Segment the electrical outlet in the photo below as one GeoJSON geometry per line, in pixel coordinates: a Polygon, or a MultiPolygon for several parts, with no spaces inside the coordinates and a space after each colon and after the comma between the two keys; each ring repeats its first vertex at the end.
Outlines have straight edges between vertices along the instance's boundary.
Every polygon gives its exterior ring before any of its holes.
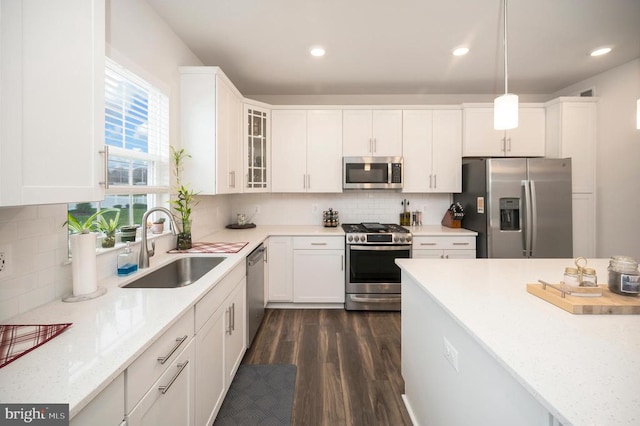
{"type": "Polygon", "coordinates": [[[7,244],[3,245],[0,245],[0,279],[6,278],[12,274],[12,269],[11,265],[12,261],[11,256],[11,246],[7,244]]]}
{"type": "Polygon", "coordinates": [[[455,370],[458,371],[458,352],[452,344],[443,336],[444,349],[443,353],[448,362],[452,365],[455,370]]]}
{"type": "Polygon", "coordinates": [[[256,205],[254,209],[254,214],[259,214],[260,212],[260,205],[256,205]]]}
{"type": "Polygon", "coordinates": [[[312,213],[317,213],[319,208],[319,205],[317,203],[313,203],[312,206],[312,213]]]}

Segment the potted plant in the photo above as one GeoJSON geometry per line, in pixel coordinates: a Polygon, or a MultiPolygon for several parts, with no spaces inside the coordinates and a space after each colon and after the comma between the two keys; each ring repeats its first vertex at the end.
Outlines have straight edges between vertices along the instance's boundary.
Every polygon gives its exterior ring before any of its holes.
{"type": "Polygon", "coordinates": [[[176,179],[176,197],[170,201],[177,214],[178,222],[181,229],[178,230],[177,247],[180,250],[185,250],[191,248],[192,244],[191,237],[191,218],[192,208],[198,203],[195,199],[196,194],[184,184],[182,182],[181,178],[184,165],[184,160],[191,157],[183,149],[177,150],[171,145],[172,160],[174,168],[173,173],[176,179]]]}
{"type": "Polygon", "coordinates": [[[164,230],[164,223],[166,219],[165,217],[159,217],[152,222],[151,228],[151,232],[154,234],[161,234],[164,230]]]}
{"type": "Polygon", "coordinates": [[[95,228],[104,233],[105,235],[102,241],[102,248],[110,248],[115,246],[116,239],[115,234],[119,224],[120,213],[120,209],[107,209],[101,210],[95,219],[95,228]],[[114,218],[109,219],[105,218],[104,214],[109,212],[115,212],[114,218]]]}
{"type": "Polygon", "coordinates": [[[120,228],[121,236],[121,241],[124,242],[134,242],[136,238],[137,228],[140,226],[136,225],[125,225],[120,228]]]}

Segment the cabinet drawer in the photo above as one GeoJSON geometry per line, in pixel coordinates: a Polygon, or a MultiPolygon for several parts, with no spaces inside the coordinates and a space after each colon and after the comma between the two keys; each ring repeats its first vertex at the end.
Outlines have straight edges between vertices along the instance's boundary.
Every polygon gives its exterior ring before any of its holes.
{"type": "Polygon", "coordinates": [[[453,237],[447,236],[414,236],[413,248],[414,250],[423,249],[475,249],[475,237],[471,236],[466,236],[462,237],[458,236],[453,237]]]}
{"type": "Polygon", "coordinates": [[[226,298],[246,275],[246,264],[243,262],[238,265],[227,275],[223,278],[201,299],[195,304],[195,330],[197,333],[200,329],[214,313],[226,298]]]}
{"type": "Polygon", "coordinates": [[[194,311],[191,309],[186,313],[164,333],[141,355],[126,369],[126,411],[129,412],[142,397],[153,383],[157,380],[177,356],[188,344],[194,334],[194,311]]]}
{"type": "Polygon", "coordinates": [[[340,236],[341,237],[293,237],[293,246],[294,250],[297,249],[339,249],[344,250],[345,244],[344,237],[340,236]]]}

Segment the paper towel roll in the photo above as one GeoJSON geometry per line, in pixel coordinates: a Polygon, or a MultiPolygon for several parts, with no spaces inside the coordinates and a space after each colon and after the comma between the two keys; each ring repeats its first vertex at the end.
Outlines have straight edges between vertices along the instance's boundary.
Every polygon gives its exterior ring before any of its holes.
{"type": "Polygon", "coordinates": [[[88,233],[86,234],[74,234],[70,235],[71,250],[72,258],[73,296],[79,296],[89,294],[95,292],[97,288],[96,251],[96,233],[88,233]]]}

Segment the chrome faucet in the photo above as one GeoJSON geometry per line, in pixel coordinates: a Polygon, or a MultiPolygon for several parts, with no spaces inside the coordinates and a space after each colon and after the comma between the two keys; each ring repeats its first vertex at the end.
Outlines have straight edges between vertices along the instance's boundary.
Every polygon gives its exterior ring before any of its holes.
{"type": "Polygon", "coordinates": [[[169,217],[171,224],[171,231],[173,235],[176,235],[177,224],[176,223],[173,215],[167,208],[161,207],[153,207],[145,212],[142,218],[142,227],[143,227],[141,235],[141,248],[139,256],[139,269],[145,268],[149,268],[149,258],[155,255],[155,241],[152,241],[152,246],[151,250],[148,250],[147,243],[147,230],[146,225],[148,216],[153,212],[157,211],[164,212],[169,217]]]}

